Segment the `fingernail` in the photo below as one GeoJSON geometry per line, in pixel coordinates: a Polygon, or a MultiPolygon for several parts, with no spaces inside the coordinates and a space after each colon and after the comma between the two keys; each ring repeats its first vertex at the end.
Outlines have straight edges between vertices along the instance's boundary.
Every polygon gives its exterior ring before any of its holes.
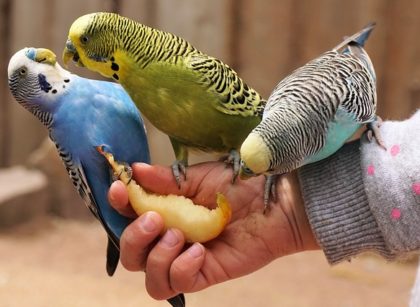
{"type": "Polygon", "coordinates": [[[144,231],[148,232],[152,232],[156,230],[157,226],[157,225],[152,216],[150,213],[144,213],[140,218],[140,225],[143,229],[144,231]]]}
{"type": "Polygon", "coordinates": [[[204,251],[204,250],[201,244],[197,243],[195,243],[188,249],[188,253],[189,253],[191,257],[196,258],[197,258],[203,255],[204,251]]]}
{"type": "Polygon", "coordinates": [[[179,241],[178,237],[177,236],[174,232],[173,230],[169,229],[164,235],[161,240],[160,242],[167,247],[172,247],[176,245],[179,241]]]}

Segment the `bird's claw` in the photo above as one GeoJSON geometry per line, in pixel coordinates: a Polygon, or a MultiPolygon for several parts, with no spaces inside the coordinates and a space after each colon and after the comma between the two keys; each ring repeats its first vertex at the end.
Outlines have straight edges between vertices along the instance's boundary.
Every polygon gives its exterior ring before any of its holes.
{"type": "Polygon", "coordinates": [[[234,181],[235,183],[237,176],[238,178],[240,167],[240,156],[238,151],[234,149],[231,149],[228,155],[221,157],[219,161],[225,162],[228,165],[232,165],[233,169],[233,173],[231,181],[233,185],[234,181]]]}
{"type": "Polygon", "coordinates": [[[123,165],[123,169],[121,169],[118,173],[113,171],[112,172],[112,180],[115,181],[119,180],[124,171],[129,178],[131,180],[133,173],[132,169],[128,163],[124,162],[118,162],[119,165],[123,165]]]}
{"type": "Polygon", "coordinates": [[[265,177],[267,178],[266,179],[264,191],[264,205],[263,214],[266,214],[270,211],[271,207],[271,202],[277,202],[277,190],[276,185],[278,178],[281,175],[269,175],[265,177]]]}
{"type": "Polygon", "coordinates": [[[131,179],[133,174],[133,171],[131,167],[128,163],[123,162],[123,163],[120,162],[121,165],[122,163],[124,167],[124,170],[129,178],[131,179]]]}
{"type": "Polygon", "coordinates": [[[186,181],[186,163],[182,161],[176,160],[172,165],[172,171],[175,179],[177,183],[178,188],[180,189],[181,187],[181,173],[186,181]]]}
{"type": "Polygon", "coordinates": [[[374,121],[367,124],[367,129],[366,136],[369,142],[373,142],[372,141],[374,137],[379,146],[385,150],[387,150],[380,131],[380,127],[382,123],[382,120],[378,115],[374,121]]]}

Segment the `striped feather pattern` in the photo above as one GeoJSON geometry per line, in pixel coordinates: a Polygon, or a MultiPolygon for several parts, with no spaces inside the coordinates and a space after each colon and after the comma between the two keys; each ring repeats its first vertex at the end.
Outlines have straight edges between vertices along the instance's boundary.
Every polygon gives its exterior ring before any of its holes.
{"type": "Polygon", "coordinates": [[[130,19],[111,13],[96,13],[86,29],[86,34],[94,39],[86,50],[88,56],[94,58],[100,55],[104,59],[109,58],[118,49],[125,51],[143,69],[152,63],[164,62],[176,65],[182,65],[197,73],[204,89],[215,92],[220,97],[217,109],[225,114],[248,116],[261,116],[266,102],[257,92],[240,79],[238,75],[229,66],[218,60],[202,53],[185,40],[175,35],[145,26],[130,19]]]}
{"type": "Polygon", "coordinates": [[[52,126],[53,119],[52,115],[48,112],[41,110],[37,103],[30,103],[38,97],[38,93],[41,91],[37,76],[38,75],[29,73],[23,80],[19,74],[23,73],[20,69],[12,74],[8,80],[9,88],[16,101],[37,117],[48,129],[52,126]]]}
{"type": "Polygon", "coordinates": [[[54,143],[61,159],[72,182],[74,186],[78,193],[81,197],[88,208],[96,218],[100,220],[98,209],[95,199],[91,190],[88,184],[87,179],[82,167],[80,166],[78,161],[76,162],[73,158],[70,152],[61,146],[56,142],[50,133],[50,138],[54,143]]]}
{"type": "Polygon", "coordinates": [[[238,75],[220,60],[203,55],[191,57],[190,66],[196,71],[200,72],[202,79],[202,83],[208,85],[210,90],[217,92],[220,96],[221,103],[218,107],[219,110],[224,113],[233,115],[262,116],[264,108],[266,103],[256,91],[248,86],[238,75]]]}
{"type": "Polygon", "coordinates": [[[375,121],[376,103],[376,87],[373,67],[367,65],[366,59],[361,59],[351,53],[341,53],[334,50],[325,53],[319,57],[298,69],[279,83],[268,100],[262,122],[255,128],[253,132],[260,134],[272,154],[271,165],[271,171],[276,170],[276,173],[288,172],[302,165],[303,159],[316,153],[326,145],[326,137],[330,122],[334,121],[337,110],[345,110],[354,120],[355,124],[375,121]]]}

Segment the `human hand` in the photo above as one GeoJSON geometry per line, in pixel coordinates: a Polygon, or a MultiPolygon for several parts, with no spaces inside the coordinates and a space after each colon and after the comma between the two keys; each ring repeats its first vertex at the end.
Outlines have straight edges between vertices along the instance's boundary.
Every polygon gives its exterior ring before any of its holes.
{"type": "Polygon", "coordinates": [[[128,203],[128,195],[122,182],[114,182],[110,188],[109,197],[111,204],[122,214],[132,217],[137,217],[123,232],[120,243],[121,253],[121,262],[126,269],[132,271],[146,270],[146,289],[154,299],[166,299],[182,292],[195,292],[215,284],[254,272],[278,257],[301,251],[319,248],[315,240],[306,217],[296,177],[293,173],[282,176],[277,187],[279,201],[271,206],[271,210],[267,215],[262,215],[263,205],[264,177],[260,176],[244,181],[238,180],[231,185],[232,172],[223,162],[208,162],[188,167],[187,180],[183,181],[180,190],[174,180],[171,168],[137,163],[133,165],[133,176],[137,183],[149,191],[161,194],[172,194],[183,195],[190,198],[196,203],[215,208],[216,193],[221,192],[226,196],[232,208],[232,219],[220,236],[204,245],[197,242],[185,249],[185,241],[181,232],[176,229],[170,229],[159,239],[163,226],[162,218],[156,212],[148,212],[138,218],[128,203]]]}

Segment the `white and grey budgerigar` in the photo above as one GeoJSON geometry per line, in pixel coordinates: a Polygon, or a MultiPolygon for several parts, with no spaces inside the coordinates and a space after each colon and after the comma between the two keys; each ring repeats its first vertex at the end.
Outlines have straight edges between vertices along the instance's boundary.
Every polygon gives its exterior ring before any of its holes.
{"type": "MultiPolygon", "coordinates": [[[[378,130],[379,118],[375,115],[377,102],[376,87],[376,78],[373,65],[363,45],[376,24],[371,23],[357,33],[344,39],[339,45],[299,68],[279,83],[270,96],[265,107],[262,121],[248,136],[243,143],[240,150],[241,158],[240,178],[244,179],[261,174],[272,175],[284,174],[304,165],[324,159],[338,150],[363,124],[367,124],[380,145],[384,147],[380,138],[378,130]]],[[[268,201],[268,194],[273,183],[271,179],[266,187],[265,203],[267,209],[268,201]]]]}

